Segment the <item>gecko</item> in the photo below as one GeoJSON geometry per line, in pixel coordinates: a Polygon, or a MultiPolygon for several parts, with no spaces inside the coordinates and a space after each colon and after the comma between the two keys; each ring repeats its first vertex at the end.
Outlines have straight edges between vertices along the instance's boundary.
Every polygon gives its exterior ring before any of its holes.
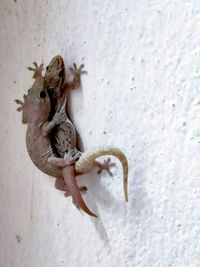
{"type": "Polygon", "coordinates": [[[44,85],[49,95],[51,103],[51,109],[49,119],[51,120],[53,116],[61,116],[65,117],[62,122],[56,125],[51,136],[52,144],[57,152],[58,156],[63,157],[65,152],[73,149],[75,153],[82,154],[77,147],[77,132],[73,124],[69,118],[67,110],[67,101],[68,93],[70,90],[78,88],[80,85],[80,75],[87,72],[82,70],[84,66],[82,63],[78,69],[75,63],[74,63],[72,68],[70,68],[70,72],[71,72],[73,76],[73,82],[66,81],[65,76],[65,66],[62,57],[58,55],[53,58],[50,63],[46,68],[44,79],[44,85]]]}
{"type": "Polygon", "coordinates": [[[111,148],[108,153],[108,148],[97,150],[90,153],[83,153],[77,161],[77,155],[73,156],[69,153],[71,152],[66,153],[64,158],[58,158],[52,147],[48,131],[53,126],[60,123],[59,116],[52,117],[52,121],[49,121],[49,118],[51,110],[51,102],[44,85],[45,81],[42,75],[42,65],[38,66],[35,62],[35,69],[29,67],[29,70],[34,70],[34,78],[35,80],[27,95],[24,95],[24,102],[18,99],[17,98],[16,103],[21,105],[17,110],[22,112],[22,123],[27,123],[28,124],[26,136],[26,144],[29,155],[33,162],[39,169],[47,174],[56,178],[56,188],[60,189],[72,195],[77,205],[87,213],[92,216],[97,217],[93,212],[91,212],[83,200],[80,191],[85,191],[85,187],[78,188],[76,181],[76,175],[77,175],[89,172],[93,166],[93,163],[98,156],[107,154],[116,155],[119,159],[119,155],[121,155],[121,162],[123,166],[124,174],[124,189],[126,202],[128,200],[127,189],[128,167],[128,163],[124,154],[117,149],[111,148]]]}
{"type": "MultiPolygon", "coordinates": [[[[66,78],[66,73],[65,66],[63,58],[59,55],[54,57],[46,68],[45,77],[45,88],[50,92],[50,96],[52,100],[53,106],[52,108],[54,112],[59,109],[58,105],[65,106],[65,114],[67,123],[64,122],[58,125],[55,132],[56,138],[54,139],[54,143],[57,143],[56,148],[63,153],[58,154],[63,157],[67,147],[65,145],[69,146],[75,150],[74,152],[80,154],[76,146],[76,130],[74,126],[68,117],[67,112],[67,98],[69,91],[73,90],[80,87],[80,74],[86,74],[87,72],[83,70],[85,64],[81,64],[79,68],[77,68],[77,64],[73,63],[73,67],[69,68],[70,71],[73,76],[73,79],[70,83],[66,78]],[[64,95],[65,103],[61,105],[61,98],[62,100],[64,95]],[[67,141],[63,146],[63,142],[67,137],[67,141]]],[[[115,166],[115,163],[112,163],[110,158],[106,159],[108,160],[104,160],[104,163],[99,162],[96,160],[93,161],[93,165],[99,167],[98,174],[100,174],[102,170],[106,170],[111,177],[112,174],[109,167],[115,166]]],[[[118,148],[118,154],[113,155],[112,153],[116,153],[115,149],[111,147],[106,148],[100,148],[101,152],[97,149],[95,153],[101,153],[116,156],[122,162],[125,156],[118,148]]],[[[128,164],[127,159],[125,165],[127,168],[123,168],[124,174],[124,193],[126,202],[128,202],[127,182],[128,176],[128,164]]],[[[88,152],[84,154],[84,158],[92,155],[93,152],[88,154],[88,152]]],[[[91,163],[89,168],[92,168],[91,163]]]]}

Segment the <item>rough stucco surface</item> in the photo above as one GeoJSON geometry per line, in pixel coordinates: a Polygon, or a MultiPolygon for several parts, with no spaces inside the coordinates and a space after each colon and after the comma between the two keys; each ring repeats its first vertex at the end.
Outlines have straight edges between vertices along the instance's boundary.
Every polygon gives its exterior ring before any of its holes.
{"type": "Polygon", "coordinates": [[[131,267],[200,266],[200,99],[200,3],[194,0],[164,1],[155,0],[80,1],[52,0],[40,1],[2,0],[0,10],[0,30],[1,34],[0,51],[0,78],[1,82],[0,143],[1,158],[0,183],[0,267],[36,267],[60,267],[64,266],[85,267],[131,267]],[[79,183],[86,185],[89,189],[86,199],[89,207],[99,213],[99,219],[95,220],[77,211],[69,198],[64,198],[63,193],[54,189],[54,181],[34,167],[27,154],[25,144],[25,126],[21,124],[21,114],[16,112],[15,98],[20,98],[32,84],[31,75],[26,69],[33,61],[48,63],[55,54],[62,54],[68,67],[72,62],[84,63],[89,75],[82,76],[82,87],[71,94],[69,104],[71,116],[81,136],[85,149],[90,149],[103,145],[111,145],[121,148],[127,155],[130,164],[129,185],[129,204],[124,204],[121,167],[118,163],[112,180],[107,174],[102,174],[100,178],[94,172],[79,179],[79,183]]]}

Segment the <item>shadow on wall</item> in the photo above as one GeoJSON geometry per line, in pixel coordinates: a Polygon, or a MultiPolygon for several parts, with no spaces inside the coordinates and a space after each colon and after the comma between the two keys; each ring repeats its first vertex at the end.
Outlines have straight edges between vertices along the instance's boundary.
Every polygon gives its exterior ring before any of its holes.
{"type": "Polygon", "coordinates": [[[145,206],[148,206],[148,210],[152,210],[151,206],[151,200],[150,202],[148,198],[148,204],[147,201],[147,195],[145,185],[146,178],[144,170],[145,169],[140,168],[136,169],[133,175],[133,178],[129,180],[129,187],[131,190],[129,196],[129,219],[135,220],[134,221],[136,225],[140,224],[142,217],[141,219],[141,214],[144,209],[145,211],[147,207],[145,206]]]}
{"type": "Polygon", "coordinates": [[[103,224],[102,220],[101,219],[101,214],[100,214],[97,206],[96,203],[102,203],[105,208],[107,213],[113,209],[113,204],[115,203],[115,199],[109,191],[102,185],[100,177],[97,174],[95,169],[92,173],[85,175],[81,176],[81,178],[77,180],[79,181],[79,185],[84,185],[88,187],[88,191],[85,195],[84,197],[86,202],[90,208],[98,217],[98,219],[90,217],[101,239],[105,244],[109,245],[109,241],[106,229],[103,224]]]}
{"type": "MultiPolygon", "coordinates": [[[[102,241],[109,246],[109,240],[107,230],[104,225],[101,219],[101,214],[100,214],[96,203],[100,203],[105,209],[103,216],[106,222],[106,218],[110,219],[112,212],[113,220],[115,217],[120,218],[124,218],[128,225],[128,221],[134,222],[136,226],[139,225],[143,217],[142,211],[147,209],[145,207],[147,204],[147,196],[146,192],[145,185],[146,178],[144,173],[144,169],[138,168],[129,178],[129,202],[127,203],[124,202],[122,203],[117,202],[115,197],[106,188],[102,183],[95,170],[91,173],[84,176],[78,179],[80,185],[84,185],[88,187],[88,193],[84,196],[88,205],[93,212],[98,215],[98,219],[91,218],[92,221],[102,241]]],[[[152,210],[149,206],[151,203],[148,199],[148,209],[152,210]]]]}

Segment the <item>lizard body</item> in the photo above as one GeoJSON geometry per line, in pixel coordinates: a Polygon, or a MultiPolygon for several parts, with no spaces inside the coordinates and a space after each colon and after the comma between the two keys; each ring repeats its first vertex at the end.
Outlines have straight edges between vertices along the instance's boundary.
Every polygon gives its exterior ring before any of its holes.
{"type": "MultiPolygon", "coordinates": [[[[128,163],[125,155],[120,150],[112,148],[104,148],[91,152],[86,152],[82,154],[76,149],[76,130],[63,109],[66,105],[68,90],[64,90],[64,79],[59,74],[61,70],[57,72],[59,78],[55,84],[56,78],[55,72],[49,76],[50,80],[46,79],[41,75],[42,69],[42,64],[39,68],[35,62],[35,69],[29,67],[29,70],[34,70],[34,76],[35,80],[27,95],[24,95],[24,104],[21,100],[16,100],[17,103],[22,105],[17,110],[22,112],[22,123],[27,123],[26,143],[28,152],[31,159],[38,168],[45,173],[56,178],[56,188],[65,191],[66,195],[71,194],[77,206],[82,209],[91,216],[97,216],[89,210],[82,198],[80,191],[85,191],[84,187],[79,188],[76,181],[76,175],[77,175],[89,172],[94,165],[102,167],[95,159],[102,155],[112,155],[117,157],[122,163],[124,178],[124,188],[125,200],[128,201],[127,187],[128,171],[128,163]],[[52,146],[52,139],[49,137],[53,135],[58,136],[57,148],[61,147],[62,153],[56,150],[56,147],[52,146]],[[64,134],[64,139],[62,134],[58,137],[62,127],[68,128],[68,132],[64,134]],[[52,97],[47,90],[52,88],[53,83],[54,85],[52,92],[56,94],[52,97]],[[56,108],[52,113],[52,106],[56,108]],[[66,135],[69,139],[65,139],[66,135]],[[65,146],[67,143],[67,150],[65,146]]],[[[74,77],[75,83],[71,85],[72,90],[74,85],[80,83],[79,77],[74,77]]],[[[64,70],[64,65],[61,65],[64,70]]]]}
{"type": "Polygon", "coordinates": [[[47,91],[51,100],[51,111],[50,113],[52,117],[56,113],[60,114],[62,113],[65,117],[62,122],[57,125],[53,131],[52,138],[52,145],[55,146],[57,152],[60,157],[63,157],[65,152],[67,152],[70,150],[75,149],[75,152],[81,154],[81,153],[77,148],[77,135],[76,130],[72,122],[70,121],[67,110],[67,100],[68,94],[70,90],[78,88],[80,85],[80,75],[86,73],[82,69],[85,65],[81,65],[77,70],[76,64],[73,65],[73,68],[70,68],[70,72],[72,73],[73,77],[73,82],[66,81],[65,68],[64,62],[61,56],[58,55],[53,58],[48,66],[47,66],[44,79],[45,81],[45,88],[47,91]]]}
{"type": "Polygon", "coordinates": [[[64,159],[56,157],[56,156],[51,145],[51,140],[49,135],[47,132],[51,131],[52,127],[61,122],[57,119],[57,117],[55,121],[53,116],[52,121],[48,121],[49,114],[51,108],[49,96],[44,87],[44,77],[41,76],[42,66],[40,73],[36,64],[37,75],[36,76],[34,72],[35,80],[32,87],[28,90],[28,94],[24,96],[24,103],[17,98],[16,103],[22,105],[17,110],[22,112],[22,123],[26,124],[27,122],[26,144],[29,156],[33,162],[40,170],[49,175],[65,181],[67,183],[61,185],[61,182],[57,182],[57,187],[58,189],[66,191],[71,194],[77,205],[90,215],[96,217],[94,213],[89,210],[82,198],[80,191],[84,191],[83,188],[78,188],[78,186],[75,178],[74,159],[70,154],[64,159]],[[48,159],[52,158],[62,162],[63,165],[52,162],[48,159]]]}
{"type": "Polygon", "coordinates": [[[106,163],[102,164],[95,159],[100,156],[107,155],[111,155],[117,157],[120,161],[122,165],[123,169],[123,177],[124,193],[126,202],[128,202],[128,192],[127,188],[128,180],[128,162],[125,155],[121,150],[111,147],[99,148],[94,150],[90,152],[85,152],[81,155],[76,146],[76,132],[75,128],[72,123],[69,119],[67,115],[66,105],[67,103],[67,97],[70,90],[78,88],[80,85],[80,74],[85,74],[86,72],[82,70],[84,66],[83,63],[78,69],[75,63],[73,64],[73,68],[70,68],[70,72],[72,73],[73,77],[73,81],[69,82],[65,81],[66,79],[65,71],[65,67],[63,59],[59,54],[53,58],[48,66],[47,66],[45,74],[45,88],[50,91],[50,97],[52,97],[52,102],[56,106],[55,110],[63,109],[65,106],[66,114],[66,119],[67,123],[63,122],[56,126],[55,132],[58,141],[57,150],[63,150],[61,157],[65,156],[63,148],[67,145],[82,157],[78,161],[75,165],[75,169],[77,173],[86,173],[90,171],[94,167],[92,166],[97,166],[101,169],[106,169],[110,175],[109,167],[114,165],[113,163],[109,163],[109,159],[106,163]],[[71,123],[71,129],[67,131],[62,131],[62,127],[66,129],[66,127],[71,123]],[[67,136],[63,136],[64,132],[67,133],[67,136]],[[64,95],[64,101],[62,100],[64,95]]]}

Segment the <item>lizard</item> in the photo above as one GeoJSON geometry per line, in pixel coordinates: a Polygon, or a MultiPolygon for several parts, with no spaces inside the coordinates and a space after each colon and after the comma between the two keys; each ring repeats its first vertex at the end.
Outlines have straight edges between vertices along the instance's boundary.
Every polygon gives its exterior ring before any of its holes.
{"type": "Polygon", "coordinates": [[[53,132],[51,136],[52,141],[52,145],[54,146],[58,156],[63,157],[66,151],[74,149],[74,153],[82,154],[77,148],[77,132],[73,124],[69,118],[66,106],[67,106],[67,101],[68,93],[70,90],[78,88],[80,85],[80,75],[87,73],[82,70],[84,66],[82,63],[78,69],[75,63],[73,64],[73,68],[70,68],[70,72],[71,72],[73,76],[73,82],[65,81],[65,66],[62,57],[58,55],[53,58],[50,63],[46,68],[44,79],[44,85],[49,95],[51,103],[51,109],[49,119],[50,121],[54,115],[59,117],[62,113],[62,116],[66,118],[60,123],[54,127],[53,132]],[[65,142],[62,141],[65,140],[65,142]]]}
{"type": "MultiPolygon", "coordinates": [[[[46,89],[50,92],[51,101],[53,104],[52,110],[53,108],[53,113],[57,110],[59,110],[59,104],[63,107],[65,106],[66,115],[66,119],[67,123],[63,122],[58,125],[55,132],[56,138],[54,139],[54,143],[57,143],[56,148],[57,152],[59,149],[59,156],[63,157],[66,150],[67,146],[73,147],[75,153],[80,153],[76,147],[76,130],[74,126],[67,116],[66,101],[67,103],[67,96],[70,91],[79,87],[80,85],[80,74],[85,74],[88,72],[81,70],[85,67],[82,63],[78,69],[76,63],[73,63],[73,67],[69,68],[70,71],[73,76],[73,81],[71,82],[66,81],[66,75],[65,66],[63,58],[59,54],[51,60],[50,64],[46,67],[45,78],[45,85],[46,89]],[[64,99],[65,103],[61,105],[61,102],[63,98],[63,95],[65,95],[64,99]],[[62,141],[67,139],[67,143],[62,141]],[[62,144],[65,143],[65,145],[62,144]]],[[[99,153],[103,153],[103,155],[113,155],[112,152],[122,162],[125,155],[121,155],[121,151],[117,150],[118,154],[116,155],[115,149],[111,147],[96,149],[95,154],[94,151],[90,153],[88,152],[84,154],[84,158],[91,157],[93,153],[97,158],[99,153]]],[[[108,158],[103,164],[95,160],[93,161],[93,165],[99,168],[98,173],[99,175],[104,168],[112,177],[112,173],[110,171],[110,167],[115,166],[115,163],[110,162],[110,158],[108,158]]],[[[126,159],[127,172],[123,167],[124,175],[124,193],[126,202],[128,202],[127,182],[128,176],[128,164],[126,159]]],[[[89,163],[91,169],[92,168],[91,163],[89,163]]],[[[95,159],[95,157],[92,158],[95,159]]]]}
{"type": "Polygon", "coordinates": [[[97,217],[94,213],[90,211],[83,200],[81,195],[79,191],[85,191],[85,187],[78,188],[75,178],[74,167],[73,163],[76,158],[72,158],[69,154],[68,158],[62,159],[65,162],[62,162],[63,166],[56,166],[47,160],[51,157],[57,157],[51,145],[51,141],[49,135],[47,133],[52,126],[52,121],[56,121],[53,124],[59,123],[59,120],[53,118],[51,122],[48,119],[51,107],[50,99],[47,92],[44,89],[44,78],[41,74],[42,70],[42,65],[38,66],[35,62],[35,69],[30,67],[29,70],[34,70],[34,76],[33,76],[35,80],[32,86],[28,91],[28,94],[23,96],[24,102],[18,99],[15,100],[17,104],[21,104],[17,109],[17,111],[22,111],[22,123],[25,124],[27,123],[26,142],[27,150],[30,157],[34,164],[42,171],[48,175],[54,177],[58,179],[55,185],[57,188],[63,190],[64,187],[66,193],[72,195],[76,203],[87,213],[92,216],[97,217]],[[67,182],[65,185],[65,180],[67,182]],[[75,194],[72,193],[75,191],[75,194]]]}
{"type": "MultiPolygon", "coordinates": [[[[44,86],[44,78],[41,74],[42,70],[42,64],[38,67],[36,63],[34,63],[35,69],[29,67],[29,70],[34,70],[34,81],[33,85],[29,90],[27,95],[24,95],[24,102],[17,99],[16,102],[21,105],[17,110],[22,112],[22,123],[28,123],[26,138],[26,144],[29,155],[36,166],[45,173],[56,178],[60,178],[57,183],[56,187],[69,193],[71,193],[79,207],[83,209],[87,213],[92,216],[97,216],[92,212],[90,211],[83,200],[79,190],[84,191],[85,187],[78,188],[76,181],[75,176],[79,174],[86,173],[93,167],[93,162],[98,156],[108,154],[106,149],[102,149],[87,155],[83,153],[78,161],[74,161],[78,159],[67,153],[65,158],[57,158],[51,145],[51,141],[47,132],[47,130],[52,121],[56,121],[55,125],[60,123],[57,118],[50,121],[48,120],[51,108],[50,98],[49,98],[44,86]]],[[[125,197],[127,195],[127,189],[128,165],[125,155],[124,160],[120,160],[124,166],[124,185],[125,197]]],[[[118,155],[120,152],[115,148],[114,151],[110,150],[112,155],[114,154],[118,155]]]]}

